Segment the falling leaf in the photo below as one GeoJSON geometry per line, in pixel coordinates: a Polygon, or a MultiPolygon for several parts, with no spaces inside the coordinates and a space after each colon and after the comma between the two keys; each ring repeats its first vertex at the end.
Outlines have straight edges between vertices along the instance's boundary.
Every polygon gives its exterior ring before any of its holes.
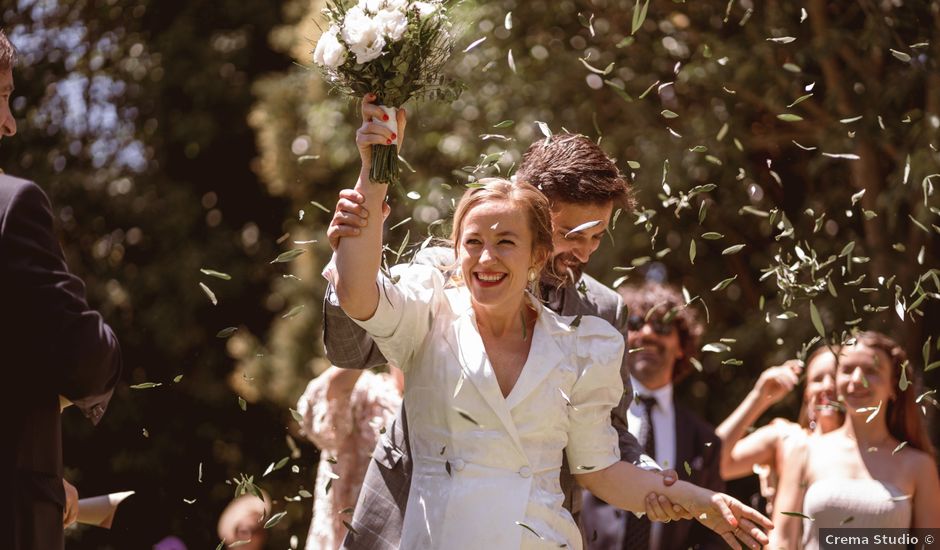
{"type": "Polygon", "coordinates": [[[289,319],[299,314],[305,307],[305,305],[297,305],[292,308],[280,318],[284,319],[289,319]]]}
{"type": "Polygon", "coordinates": [[[665,118],[670,119],[672,119],[677,118],[679,115],[672,111],[667,109],[663,109],[660,114],[665,118]]]}
{"type": "Polygon", "coordinates": [[[291,415],[296,422],[302,424],[304,419],[302,415],[297,411],[291,408],[289,410],[291,414],[291,415]]]}
{"type": "Polygon", "coordinates": [[[221,338],[226,338],[230,336],[235,333],[239,329],[236,327],[227,327],[217,332],[216,337],[221,338]]]}
{"type": "Polygon", "coordinates": [[[599,225],[602,223],[602,220],[594,220],[579,225],[569,231],[565,235],[565,239],[570,238],[570,236],[576,233],[590,229],[599,225]]]}
{"type": "Polygon", "coordinates": [[[551,139],[552,133],[549,127],[545,122],[539,121],[535,121],[535,122],[544,136],[551,139]]]}
{"type": "Polygon", "coordinates": [[[809,94],[804,95],[794,101],[794,102],[787,106],[787,108],[791,108],[796,105],[808,99],[814,95],[813,93],[809,93],[809,94]]]}
{"type": "Polygon", "coordinates": [[[816,521],[811,517],[799,512],[780,512],[784,515],[806,519],[812,521],[816,521]]]}
{"type": "Polygon", "coordinates": [[[475,420],[465,411],[457,407],[452,407],[461,417],[475,425],[479,427],[483,427],[475,420]]]}
{"type": "Polygon", "coordinates": [[[463,51],[463,53],[467,53],[468,52],[486,40],[487,37],[483,37],[481,38],[476,40],[466,47],[463,51]]]}
{"type": "Polygon", "coordinates": [[[684,464],[684,469],[687,475],[687,476],[691,477],[692,473],[692,469],[688,462],[684,460],[683,466],[684,464]]]}
{"type": "Polygon", "coordinates": [[[810,314],[812,323],[818,334],[823,338],[825,338],[826,333],[819,313],[813,301],[810,301],[810,314]]]}
{"type": "Polygon", "coordinates": [[[209,299],[213,305],[217,305],[218,301],[215,295],[211,289],[206,285],[200,281],[199,285],[200,287],[209,299]]]}
{"type": "Polygon", "coordinates": [[[231,276],[225,273],[209,269],[202,268],[204,269],[200,269],[200,272],[208,276],[215,277],[224,280],[231,280],[231,276]]]}
{"type": "Polygon", "coordinates": [[[271,517],[264,525],[264,529],[268,529],[274,526],[281,521],[281,519],[287,514],[287,510],[276,514],[271,517]]]}
{"type": "Polygon", "coordinates": [[[714,232],[707,232],[702,234],[702,238],[703,238],[707,240],[716,240],[724,238],[724,235],[720,233],[714,232]]]}
{"type": "Polygon", "coordinates": [[[521,527],[525,528],[538,538],[541,540],[544,540],[544,538],[530,526],[522,522],[518,521],[514,522],[521,527]]]}
{"type": "Polygon", "coordinates": [[[305,249],[292,249],[278,255],[275,259],[270,262],[271,264],[278,263],[285,263],[290,261],[305,253],[305,249]]]}
{"type": "Polygon", "coordinates": [[[349,532],[351,532],[353,535],[358,536],[359,534],[357,530],[356,530],[348,521],[344,520],[342,522],[349,532]]]}
{"type": "Polygon", "coordinates": [[[796,122],[801,121],[804,119],[798,115],[787,113],[776,115],[778,119],[787,122],[796,122]]]}
{"type": "Polygon", "coordinates": [[[823,152],[822,155],[827,157],[834,158],[852,160],[858,160],[861,158],[857,154],[845,153],[829,153],[823,152]]]}
{"type": "Polygon", "coordinates": [[[129,386],[131,390],[132,389],[149,389],[158,387],[163,385],[162,383],[156,382],[145,382],[143,383],[137,384],[129,386]]]}
{"type": "Polygon", "coordinates": [[[238,398],[238,404],[240,408],[244,411],[248,410],[247,409],[247,403],[244,398],[243,399],[240,395],[238,398]]]}
{"type": "Polygon", "coordinates": [[[796,37],[786,36],[785,37],[769,38],[765,40],[781,44],[787,44],[792,42],[796,40],[796,37]]]}
{"type": "Polygon", "coordinates": [[[689,255],[690,263],[694,265],[694,261],[696,256],[696,242],[693,238],[690,243],[689,251],[689,255]]]}
{"type": "Polygon", "coordinates": [[[737,253],[744,248],[745,248],[746,244],[738,244],[726,248],[722,251],[721,255],[732,255],[737,253]]]}
{"type": "Polygon", "coordinates": [[[737,274],[732,277],[728,278],[721,281],[710,290],[715,291],[719,291],[723,290],[728,286],[735,280],[737,279],[737,274]]]}
{"type": "Polygon", "coordinates": [[[646,18],[649,5],[649,0],[645,1],[641,8],[640,0],[637,0],[634,10],[631,29],[631,35],[635,34],[643,24],[646,18]]]}
{"type": "Polygon", "coordinates": [[[511,11],[506,13],[506,15],[504,19],[504,26],[506,30],[511,30],[512,28],[512,13],[511,11]]]}
{"type": "Polygon", "coordinates": [[[332,211],[326,208],[326,207],[319,203],[315,201],[310,201],[310,204],[319,209],[329,214],[333,212],[332,211]]]}
{"type": "Polygon", "coordinates": [[[510,127],[514,125],[514,121],[512,120],[503,120],[492,127],[497,128],[499,128],[498,129],[510,127]]]}
{"type": "Polygon", "coordinates": [[[893,56],[903,62],[907,63],[911,61],[911,57],[909,54],[893,49],[889,49],[889,50],[893,56]]]}
{"type": "Polygon", "coordinates": [[[908,443],[907,441],[903,441],[892,451],[892,455],[894,455],[901,451],[908,443]]]}
{"type": "Polygon", "coordinates": [[[174,377],[173,380],[174,383],[178,383],[182,380],[183,376],[182,374],[181,374],[174,377]]]}
{"type": "Polygon", "coordinates": [[[517,73],[516,65],[514,59],[512,49],[509,49],[507,56],[507,62],[510,69],[513,73],[517,73]]]}

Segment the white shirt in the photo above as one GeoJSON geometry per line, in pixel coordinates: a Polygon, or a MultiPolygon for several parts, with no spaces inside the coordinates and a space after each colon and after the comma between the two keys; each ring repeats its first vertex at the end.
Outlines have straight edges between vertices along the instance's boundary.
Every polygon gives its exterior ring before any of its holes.
{"type": "MultiPolygon", "coordinates": [[[[673,387],[672,382],[656,390],[650,390],[636,379],[631,377],[635,394],[642,396],[648,396],[656,399],[656,403],[651,412],[655,449],[655,460],[664,469],[680,470],[676,463],[676,416],[673,398],[673,387]]],[[[638,439],[641,425],[645,418],[645,408],[638,398],[634,398],[627,412],[628,431],[638,439]]],[[[652,548],[658,547],[664,524],[659,522],[653,522],[651,526],[650,539],[652,548]]]]}
{"type": "Polygon", "coordinates": [[[357,322],[373,336],[385,356],[405,372],[405,402],[413,464],[412,482],[403,525],[401,547],[411,549],[486,550],[521,550],[567,547],[572,550],[580,550],[583,540],[575,522],[564,508],[559,476],[564,453],[573,472],[603,469],[619,460],[618,438],[609,418],[623,391],[620,368],[624,346],[623,336],[601,318],[584,316],[579,326],[570,327],[574,317],[561,317],[533,300],[539,312],[527,361],[509,396],[503,396],[484,348],[466,287],[449,286],[439,270],[419,265],[392,267],[392,273],[401,278],[393,284],[380,275],[380,301],[372,319],[357,322]]]}

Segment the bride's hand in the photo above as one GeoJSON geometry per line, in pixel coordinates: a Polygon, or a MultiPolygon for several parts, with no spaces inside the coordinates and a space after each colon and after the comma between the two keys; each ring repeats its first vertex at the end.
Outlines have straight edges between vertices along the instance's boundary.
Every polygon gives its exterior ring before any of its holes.
{"type": "Polygon", "coordinates": [[[361,113],[363,123],[356,133],[356,141],[364,170],[369,170],[371,166],[372,154],[372,145],[390,145],[395,142],[400,150],[402,144],[407,120],[405,108],[397,109],[397,120],[398,130],[397,135],[383,125],[374,121],[388,120],[388,116],[375,102],[377,98],[374,94],[367,94],[362,100],[361,113]]]}
{"type": "Polygon", "coordinates": [[[774,528],[770,520],[752,508],[734,498],[722,493],[715,493],[695,486],[696,495],[689,511],[706,527],[719,534],[729,547],[740,550],[742,543],[750,548],[760,548],[770,542],[765,532],[774,528]]]}

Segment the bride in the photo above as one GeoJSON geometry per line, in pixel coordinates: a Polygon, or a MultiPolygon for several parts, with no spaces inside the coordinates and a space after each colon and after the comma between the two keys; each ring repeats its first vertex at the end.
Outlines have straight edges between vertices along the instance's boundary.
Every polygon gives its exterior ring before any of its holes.
{"type": "MultiPolygon", "coordinates": [[[[405,400],[414,465],[402,536],[402,548],[485,548],[492,550],[527,548],[582,548],[582,538],[570,514],[563,508],[559,474],[564,453],[579,483],[607,502],[630,511],[645,511],[644,496],[653,491],[663,494],[721,533],[730,546],[740,548],[736,537],[753,549],[766,542],[770,521],[734,499],[681,481],[664,489],[660,476],[620,461],[616,434],[609,417],[624,391],[619,371],[624,344],[622,335],[598,317],[559,317],[528,293],[552,250],[548,202],[544,195],[528,184],[492,178],[467,191],[456,206],[452,234],[457,276],[447,279],[440,270],[421,265],[395,266],[388,277],[380,274],[382,243],[381,224],[369,224],[355,237],[341,239],[330,276],[343,310],[371,334],[386,357],[405,372],[405,400]]],[[[384,115],[367,97],[362,104],[363,125],[356,134],[363,165],[356,189],[364,198],[366,211],[381,212],[388,186],[368,183],[371,144],[389,144],[402,138],[370,120],[384,115]]]]}

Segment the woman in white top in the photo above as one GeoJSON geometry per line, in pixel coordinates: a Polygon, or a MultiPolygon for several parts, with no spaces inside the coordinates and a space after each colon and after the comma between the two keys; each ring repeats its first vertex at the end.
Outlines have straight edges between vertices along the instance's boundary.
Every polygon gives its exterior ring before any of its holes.
{"type": "MultiPolygon", "coordinates": [[[[405,372],[405,406],[408,416],[413,470],[400,547],[411,549],[429,548],[507,550],[522,548],[581,548],[582,538],[570,514],[564,509],[559,474],[564,453],[579,482],[604,500],[627,510],[644,511],[644,495],[657,491],[704,520],[737,548],[736,536],[754,549],[767,540],[761,529],[770,529],[769,520],[730,497],[681,482],[664,489],[660,476],[619,460],[619,450],[609,414],[624,392],[619,371],[624,344],[622,335],[598,317],[561,317],[539,303],[526,289],[535,282],[552,249],[550,214],[546,197],[529,184],[493,180],[467,191],[456,208],[453,234],[458,280],[446,279],[439,269],[417,265],[393,267],[389,277],[379,276],[382,239],[380,224],[368,224],[357,237],[342,239],[336,251],[333,281],[341,307],[373,336],[386,358],[405,372]]],[[[362,103],[363,124],[356,136],[364,165],[356,189],[364,198],[366,211],[380,212],[388,186],[368,183],[371,145],[400,139],[370,118],[384,116],[369,96],[362,103]]]]}
{"type": "Polygon", "coordinates": [[[783,418],[777,418],[745,437],[746,432],[765,411],[785,397],[797,385],[803,369],[801,362],[793,360],[767,369],[760,375],[754,387],[730,416],[715,430],[721,441],[721,477],[726,480],[737,479],[755,473],[759,474],[761,494],[767,499],[767,514],[772,513],[779,475],[788,457],[805,437],[827,433],[839,427],[843,420],[842,408],[836,400],[835,385],[835,364],[828,358],[829,350],[824,345],[814,351],[806,360],[806,383],[798,424],[783,418]]]}
{"type": "Polygon", "coordinates": [[[829,433],[806,440],[789,458],[781,474],[774,514],[773,548],[819,548],[819,528],[940,528],[940,487],[934,455],[920,407],[916,403],[917,390],[913,372],[901,347],[888,337],[876,332],[861,332],[845,345],[834,347],[820,358],[835,365],[837,393],[846,410],[843,426],[829,433]]]}

